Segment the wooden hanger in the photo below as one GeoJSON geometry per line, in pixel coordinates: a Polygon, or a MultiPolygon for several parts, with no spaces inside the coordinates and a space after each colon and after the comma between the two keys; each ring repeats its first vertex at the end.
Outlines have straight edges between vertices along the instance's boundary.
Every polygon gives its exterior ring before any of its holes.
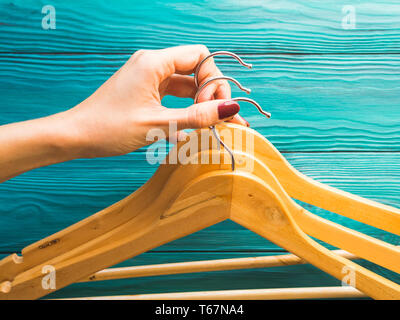
{"type": "MultiPolygon", "coordinates": [[[[260,178],[272,188],[286,205],[299,227],[307,234],[334,246],[355,254],[359,257],[370,261],[400,274],[400,248],[393,245],[369,236],[320,217],[308,211],[292,200],[280,184],[276,176],[261,162],[255,158],[250,160],[254,162],[254,170],[256,176],[260,178]]],[[[235,152],[235,158],[240,159],[241,155],[235,152]]],[[[249,155],[245,157],[249,160],[249,155]]]]}
{"type": "MultiPolygon", "coordinates": [[[[364,223],[400,236],[400,210],[396,208],[367,199],[358,196],[332,187],[318,182],[297,171],[268,140],[254,130],[254,150],[256,157],[270,169],[278,179],[281,185],[290,196],[296,199],[364,223]]],[[[238,126],[234,129],[240,130],[244,130],[238,126]]]]}
{"type": "MultiPolygon", "coordinates": [[[[276,165],[274,174],[271,167],[267,164],[274,161],[272,157],[267,158],[265,151],[265,145],[277,155],[279,155],[279,163],[284,161],[287,166],[288,170],[292,170],[297,172],[282,156],[273,146],[268,140],[258,134],[257,132],[239,125],[230,124],[223,127],[221,125],[219,131],[223,133],[229,130],[228,137],[237,136],[234,140],[235,159],[240,162],[241,158],[241,154],[249,160],[253,162],[252,170],[255,175],[262,178],[266,182],[276,191],[285,202],[300,228],[307,234],[334,246],[340,248],[395,272],[400,273],[400,247],[392,245],[320,217],[306,210],[290,198],[288,193],[281,183],[281,176],[278,174],[280,167],[276,165]],[[254,156],[249,155],[237,150],[241,150],[241,146],[245,145],[249,129],[254,136],[254,156]],[[265,161],[266,157],[269,161],[265,161]]],[[[358,199],[374,206],[382,206],[386,210],[393,212],[400,211],[398,209],[380,204],[363,198],[354,196],[358,199]]],[[[299,173],[310,183],[315,183],[317,187],[321,185],[323,190],[329,190],[333,189],[339,195],[342,191],[320,184],[309,178],[299,173]]],[[[309,197],[306,191],[302,190],[302,194],[307,198],[309,197]]],[[[343,193],[347,196],[352,196],[354,195],[343,193]]]]}
{"type": "MultiPolygon", "coordinates": [[[[307,234],[337,247],[344,248],[349,251],[359,254],[365,259],[375,263],[395,272],[400,273],[400,247],[392,245],[322,218],[309,212],[290,199],[270,170],[258,160],[242,153],[235,152],[235,156],[239,163],[244,163],[247,158],[254,162],[254,167],[252,171],[255,172],[280,195],[287,205],[300,228],[307,234]]],[[[151,267],[151,266],[111,269],[99,272],[94,275],[87,277],[86,281],[113,279],[118,279],[119,277],[152,275],[169,274],[176,271],[197,272],[196,270],[208,271],[223,270],[230,270],[239,266],[241,268],[266,267],[272,258],[274,264],[280,261],[282,257],[278,258],[274,257],[259,257],[255,258],[225,259],[226,260],[189,263],[171,264],[171,266],[158,265],[151,267]]],[[[334,252],[349,259],[355,259],[357,256],[346,251],[338,250],[334,252]]],[[[292,256],[293,262],[300,258],[292,256]]],[[[287,260],[286,265],[291,264],[287,260]]],[[[242,171],[247,168],[241,168],[242,171]]]]}
{"type": "MultiPolygon", "coordinates": [[[[270,185],[263,180],[267,175],[260,177],[244,170],[230,173],[229,164],[212,165],[175,165],[167,164],[160,167],[156,174],[141,188],[130,196],[108,208],[58,233],[24,249],[21,257],[15,255],[7,257],[0,262],[1,290],[0,298],[37,298],[52,292],[41,287],[43,265],[53,265],[57,271],[57,289],[86,277],[93,273],[155,247],[199,230],[229,218],[292,252],[339,279],[343,276],[342,271],[344,267],[351,268],[356,274],[356,287],[373,298],[400,298],[400,291],[398,285],[328,250],[308,237],[295,222],[288,199],[282,198],[282,190],[270,185]]],[[[223,157],[222,153],[211,151],[208,156],[223,157]]],[[[204,156],[204,151],[196,155],[204,156]]],[[[236,126],[227,126],[236,130],[236,126]]],[[[260,166],[267,173],[266,167],[260,166]]]]}

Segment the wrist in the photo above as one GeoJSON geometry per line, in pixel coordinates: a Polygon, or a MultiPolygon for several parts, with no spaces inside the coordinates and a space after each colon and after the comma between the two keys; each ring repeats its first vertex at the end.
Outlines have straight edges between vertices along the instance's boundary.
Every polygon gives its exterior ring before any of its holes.
{"type": "Polygon", "coordinates": [[[24,172],[40,167],[70,160],[80,157],[81,145],[77,134],[68,118],[65,114],[60,113],[48,117],[0,126],[0,152],[6,156],[0,158],[0,166],[2,170],[0,173],[0,182],[4,181],[24,172]]]}
{"type": "Polygon", "coordinates": [[[84,152],[85,148],[82,133],[72,113],[68,110],[51,116],[49,118],[49,126],[48,124],[44,139],[48,142],[49,159],[53,159],[53,163],[63,162],[84,157],[84,152]]]}

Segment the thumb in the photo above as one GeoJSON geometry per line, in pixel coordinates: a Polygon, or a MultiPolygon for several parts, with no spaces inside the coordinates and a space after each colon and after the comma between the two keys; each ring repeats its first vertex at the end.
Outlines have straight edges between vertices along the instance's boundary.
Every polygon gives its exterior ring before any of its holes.
{"type": "Polygon", "coordinates": [[[180,121],[178,118],[178,129],[185,129],[192,128],[194,129],[199,128],[203,128],[214,125],[225,120],[229,120],[230,119],[239,112],[240,108],[239,104],[235,101],[229,100],[213,100],[191,105],[191,106],[185,109],[182,109],[185,115],[180,121]]]}

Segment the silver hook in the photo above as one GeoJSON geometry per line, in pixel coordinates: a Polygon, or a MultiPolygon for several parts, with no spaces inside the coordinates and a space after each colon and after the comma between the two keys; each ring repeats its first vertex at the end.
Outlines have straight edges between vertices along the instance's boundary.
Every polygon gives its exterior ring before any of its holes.
{"type": "Polygon", "coordinates": [[[212,53],[203,59],[197,66],[194,74],[194,78],[196,87],[200,86],[199,85],[199,83],[198,78],[200,69],[204,62],[208,59],[214,56],[221,55],[227,55],[232,57],[236,59],[241,65],[246,67],[249,69],[253,68],[252,67],[252,64],[247,63],[242,60],[239,56],[231,52],[227,51],[219,51],[212,53]]]}
{"type": "MultiPolygon", "coordinates": [[[[203,89],[209,84],[213,81],[220,80],[226,80],[231,81],[237,85],[241,90],[249,94],[251,90],[247,88],[242,86],[236,79],[230,77],[224,76],[216,76],[218,77],[211,78],[204,82],[197,91],[194,99],[194,103],[197,103],[198,98],[203,89]]],[[[220,143],[231,156],[231,161],[232,171],[236,170],[235,169],[235,162],[234,155],[231,149],[224,144],[219,135],[214,125],[209,127],[212,131],[214,136],[218,142],[218,150],[220,150],[220,143]]],[[[254,105],[258,110],[262,114],[268,118],[272,117],[270,113],[263,110],[261,106],[255,101],[251,99],[244,97],[237,97],[230,100],[248,102],[254,105]]]]}
{"type": "MultiPolygon", "coordinates": [[[[210,83],[213,81],[220,80],[227,80],[232,82],[236,84],[238,87],[240,89],[248,94],[251,93],[251,89],[242,86],[239,81],[231,77],[225,76],[218,76],[209,79],[200,86],[197,91],[194,98],[194,103],[198,103],[198,98],[203,89],[210,83]]],[[[235,97],[237,98],[233,98],[230,100],[248,102],[252,104],[257,108],[259,112],[269,118],[271,117],[271,113],[268,112],[263,110],[261,106],[254,100],[249,98],[243,97],[235,97]]]]}
{"type": "MultiPolygon", "coordinates": [[[[212,53],[203,59],[197,66],[195,70],[194,77],[195,84],[198,89],[195,96],[194,102],[197,103],[198,98],[202,90],[211,82],[217,80],[226,80],[231,81],[237,85],[240,89],[248,94],[251,92],[251,89],[244,87],[235,79],[230,77],[223,76],[219,76],[206,80],[199,88],[199,82],[198,78],[201,67],[206,60],[214,56],[221,55],[226,55],[230,56],[234,58],[242,65],[250,69],[252,68],[252,64],[247,63],[242,60],[239,56],[231,52],[227,51],[218,51],[213,53],[212,53]]],[[[224,144],[219,135],[215,127],[216,126],[210,126],[214,136],[218,142],[218,150],[220,150],[221,143],[230,155],[232,162],[232,171],[236,170],[235,169],[235,161],[234,156],[232,150],[224,144]]],[[[238,97],[231,100],[238,101],[243,101],[248,102],[254,105],[258,110],[262,114],[269,118],[271,117],[271,114],[263,110],[259,104],[254,100],[242,97],[238,97]]]]}
{"type": "Polygon", "coordinates": [[[218,80],[227,80],[232,82],[236,84],[238,87],[240,89],[248,94],[252,93],[251,92],[251,89],[244,87],[235,79],[231,77],[225,76],[215,76],[217,77],[210,78],[205,81],[198,89],[195,95],[194,102],[195,103],[199,102],[197,101],[199,96],[202,91],[210,82],[218,80]]]}
{"type": "Polygon", "coordinates": [[[237,101],[241,101],[248,102],[252,104],[257,108],[259,112],[268,118],[271,118],[271,113],[264,111],[260,105],[254,100],[249,98],[243,97],[235,97],[237,98],[233,98],[230,100],[237,101]]]}

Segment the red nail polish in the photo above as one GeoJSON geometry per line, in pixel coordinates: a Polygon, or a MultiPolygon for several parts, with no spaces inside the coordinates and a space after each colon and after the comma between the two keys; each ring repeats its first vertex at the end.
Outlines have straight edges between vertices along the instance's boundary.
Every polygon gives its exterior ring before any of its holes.
{"type": "Polygon", "coordinates": [[[234,101],[226,101],[224,102],[219,104],[218,107],[218,115],[220,120],[231,117],[238,113],[240,109],[240,107],[238,103],[234,101]]]}

